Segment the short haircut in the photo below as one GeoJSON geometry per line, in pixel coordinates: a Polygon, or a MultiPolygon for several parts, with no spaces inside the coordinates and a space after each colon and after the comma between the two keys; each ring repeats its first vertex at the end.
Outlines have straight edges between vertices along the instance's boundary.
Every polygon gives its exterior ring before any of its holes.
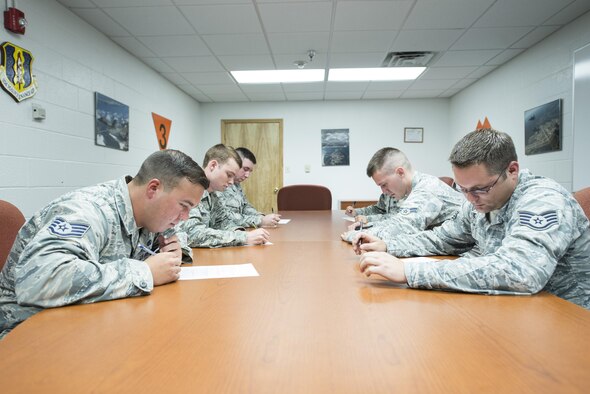
{"type": "Polygon", "coordinates": [[[256,164],[256,158],[254,154],[254,153],[247,148],[243,147],[239,147],[235,149],[236,151],[242,159],[246,159],[250,160],[253,164],[256,164]]]}
{"type": "Polygon", "coordinates": [[[377,151],[369,161],[366,172],[368,177],[372,177],[374,173],[380,170],[384,170],[389,173],[394,171],[396,167],[401,167],[409,171],[412,171],[412,166],[405,154],[398,149],[390,147],[386,147],[377,151]]]}
{"type": "Polygon", "coordinates": [[[170,190],[177,186],[184,177],[190,182],[194,184],[200,184],[206,190],[209,186],[209,182],[202,168],[191,158],[182,152],[177,150],[168,149],[166,150],[161,150],[151,154],[142,164],[139,171],[133,180],[140,185],[147,184],[150,180],[155,178],[161,181],[165,190],[170,190]]]}
{"type": "Polygon", "coordinates": [[[222,165],[226,163],[233,158],[241,169],[242,161],[239,155],[234,148],[227,146],[223,144],[216,144],[207,151],[204,158],[203,163],[203,167],[206,167],[211,160],[215,160],[222,165]]]}
{"type": "Polygon", "coordinates": [[[493,175],[499,174],[506,170],[510,163],[518,160],[514,144],[511,138],[508,134],[490,128],[474,130],[463,137],[454,147],[450,155],[449,160],[454,167],[463,168],[479,164],[484,164],[490,174],[493,175]]]}

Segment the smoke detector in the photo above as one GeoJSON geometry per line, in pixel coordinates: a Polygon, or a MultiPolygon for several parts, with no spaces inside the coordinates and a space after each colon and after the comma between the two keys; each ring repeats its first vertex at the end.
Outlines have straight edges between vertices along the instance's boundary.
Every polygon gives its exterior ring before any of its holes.
{"type": "Polygon", "coordinates": [[[432,52],[414,51],[412,52],[389,52],[382,63],[381,67],[425,67],[435,54],[432,52]]]}

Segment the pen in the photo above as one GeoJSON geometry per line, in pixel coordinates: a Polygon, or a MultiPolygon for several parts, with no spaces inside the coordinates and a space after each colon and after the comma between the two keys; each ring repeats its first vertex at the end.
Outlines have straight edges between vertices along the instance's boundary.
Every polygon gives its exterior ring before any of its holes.
{"type": "Polygon", "coordinates": [[[154,251],[153,251],[144,245],[140,243],[138,247],[145,252],[150,254],[151,255],[155,255],[156,253],[156,252],[159,248],[154,251]]]}

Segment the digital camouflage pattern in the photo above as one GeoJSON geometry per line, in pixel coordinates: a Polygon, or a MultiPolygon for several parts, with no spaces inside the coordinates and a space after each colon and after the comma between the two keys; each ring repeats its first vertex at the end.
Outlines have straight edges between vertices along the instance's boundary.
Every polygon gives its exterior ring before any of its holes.
{"type": "Polygon", "coordinates": [[[260,227],[264,215],[256,210],[248,201],[239,183],[231,185],[223,192],[217,194],[222,205],[226,207],[228,218],[238,226],[247,227],[260,227]]]}
{"type": "MultiPolygon", "coordinates": [[[[205,191],[199,204],[190,211],[188,220],[177,226],[179,231],[186,234],[187,242],[189,248],[200,247],[217,247],[242,245],[246,244],[247,238],[247,233],[239,226],[233,223],[229,216],[228,211],[219,199],[219,192],[211,192],[205,191]]],[[[186,253],[186,250],[183,246],[183,252],[186,253]]]]}
{"type": "Polygon", "coordinates": [[[533,175],[528,170],[521,170],[515,191],[505,206],[492,214],[480,214],[466,201],[457,219],[445,222],[442,226],[414,235],[389,239],[387,243],[389,253],[396,256],[462,255],[459,259],[434,262],[405,263],[405,269],[408,285],[415,288],[446,289],[467,292],[493,294],[535,294],[543,289],[586,308],[590,308],[590,237],[589,222],[582,209],[570,193],[553,180],[533,175]]]}
{"type": "Polygon", "coordinates": [[[137,228],[127,187],[128,177],[71,192],[55,200],[28,220],[19,232],[4,268],[0,274],[0,338],[21,322],[43,309],[73,304],[95,302],[149,294],[153,288],[152,274],[148,266],[143,262],[149,255],[138,247],[139,243],[153,249],[158,235],[137,228]]]}
{"type": "MultiPolygon", "coordinates": [[[[437,177],[415,171],[412,181],[412,188],[410,194],[404,199],[392,205],[385,219],[374,223],[374,227],[362,231],[375,235],[383,240],[392,239],[400,235],[412,234],[441,225],[444,221],[455,219],[465,199],[463,195],[443,182],[437,177]]],[[[356,232],[352,231],[347,234],[347,241],[351,242],[356,232]]],[[[390,200],[396,201],[392,197],[390,200]]]]}

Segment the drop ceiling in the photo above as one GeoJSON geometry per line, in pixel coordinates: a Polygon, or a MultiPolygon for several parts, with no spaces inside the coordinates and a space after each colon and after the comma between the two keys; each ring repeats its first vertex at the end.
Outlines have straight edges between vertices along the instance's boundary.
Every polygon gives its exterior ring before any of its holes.
{"type": "Polygon", "coordinates": [[[200,102],[296,101],[303,100],[354,100],[450,97],[590,10],[590,0],[289,0],[57,0],[63,5],[191,96],[200,102]],[[434,51],[426,72],[414,81],[374,82],[318,82],[314,83],[238,85],[228,71],[263,69],[295,69],[294,61],[309,61],[307,54],[313,48],[315,55],[305,68],[380,67],[390,51],[434,51]]]}

